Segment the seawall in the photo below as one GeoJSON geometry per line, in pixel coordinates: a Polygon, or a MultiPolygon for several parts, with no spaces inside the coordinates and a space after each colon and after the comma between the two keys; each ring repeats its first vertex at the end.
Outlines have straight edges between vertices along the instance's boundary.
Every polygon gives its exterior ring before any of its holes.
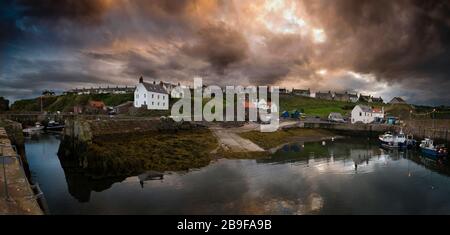
{"type": "Polygon", "coordinates": [[[44,214],[38,202],[34,190],[29,182],[24,170],[24,166],[18,153],[15,151],[6,131],[4,127],[0,127],[0,203],[0,214],[9,215],[39,215],[44,214]]]}
{"type": "Polygon", "coordinates": [[[326,129],[342,134],[349,135],[364,136],[375,137],[382,133],[389,131],[393,131],[397,132],[403,129],[404,134],[412,135],[416,140],[420,140],[424,138],[432,138],[438,141],[445,142],[450,142],[450,135],[449,131],[445,126],[441,126],[438,128],[433,128],[429,122],[424,123],[415,121],[411,121],[409,122],[405,122],[403,126],[396,125],[374,124],[365,124],[333,123],[303,123],[302,127],[309,128],[315,128],[326,129]]]}

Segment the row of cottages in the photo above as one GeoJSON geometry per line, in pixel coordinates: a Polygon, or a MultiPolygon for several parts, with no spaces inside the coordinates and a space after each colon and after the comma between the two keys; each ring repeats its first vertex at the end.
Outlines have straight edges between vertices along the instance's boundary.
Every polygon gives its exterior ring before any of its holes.
{"type": "Polygon", "coordinates": [[[292,89],[292,92],[290,92],[294,95],[298,96],[309,97],[311,96],[311,92],[310,89],[292,89]]]}
{"type": "Polygon", "coordinates": [[[135,87],[131,87],[127,86],[123,87],[115,86],[117,87],[112,87],[106,86],[108,87],[88,88],[78,88],[69,90],[64,92],[64,94],[74,94],[81,95],[100,94],[126,94],[133,93],[135,89],[135,87]]]}
{"type": "Polygon", "coordinates": [[[345,102],[351,102],[356,103],[359,99],[358,95],[357,94],[353,94],[346,92],[344,93],[335,93],[333,99],[334,100],[345,102]]]}
{"type": "Polygon", "coordinates": [[[382,109],[377,108],[373,108],[365,105],[356,105],[352,111],[351,114],[351,122],[352,124],[360,122],[366,124],[371,123],[377,120],[378,119],[383,119],[384,117],[384,107],[380,108],[382,109]]]}
{"type": "Polygon", "coordinates": [[[314,96],[318,99],[331,100],[333,100],[333,93],[332,95],[331,91],[327,92],[316,92],[316,96],[314,96]]]}
{"type": "Polygon", "coordinates": [[[382,98],[380,97],[376,98],[378,97],[373,97],[369,95],[365,95],[361,94],[359,97],[359,101],[361,102],[368,103],[382,103],[384,102],[382,98]]]}
{"type": "Polygon", "coordinates": [[[351,102],[356,103],[358,100],[359,99],[357,94],[352,94],[347,92],[343,93],[331,93],[331,91],[327,91],[329,92],[317,92],[315,97],[319,99],[332,100],[340,101],[345,102],[351,102]]]}
{"type": "Polygon", "coordinates": [[[334,94],[330,91],[326,92],[317,92],[315,97],[319,99],[329,100],[333,100],[345,102],[350,102],[355,103],[359,101],[359,102],[372,103],[383,103],[383,99],[381,97],[377,98],[378,97],[367,96],[362,94],[361,93],[359,97],[357,96],[359,95],[346,92],[344,93],[334,93],[334,94]]]}

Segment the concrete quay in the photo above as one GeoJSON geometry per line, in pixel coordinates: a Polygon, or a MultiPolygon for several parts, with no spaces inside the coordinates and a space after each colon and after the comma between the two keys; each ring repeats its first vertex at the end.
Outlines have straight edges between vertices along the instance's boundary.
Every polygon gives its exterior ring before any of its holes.
{"type": "Polygon", "coordinates": [[[12,145],[4,128],[0,127],[0,215],[40,215],[44,214],[38,202],[34,191],[27,178],[20,158],[17,154],[12,145]]]}

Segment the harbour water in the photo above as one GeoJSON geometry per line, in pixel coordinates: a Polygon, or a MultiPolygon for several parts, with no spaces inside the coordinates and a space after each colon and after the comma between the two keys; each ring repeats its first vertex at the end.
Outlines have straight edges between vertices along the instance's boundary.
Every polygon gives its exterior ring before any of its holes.
{"type": "Polygon", "coordinates": [[[58,135],[42,135],[38,138],[26,140],[26,151],[32,176],[32,180],[39,183],[44,194],[51,214],[450,214],[450,169],[447,163],[426,158],[417,151],[392,152],[381,149],[375,141],[350,138],[317,143],[300,143],[287,145],[268,159],[252,160],[239,160],[219,159],[200,169],[192,169],[186,172],[165,172],[162,177],[149,177],[127,176],[115,178],[94,178],[84,175],[82,170],[76,172],[64,170],[57,155],[60,140],[58,135]]]}

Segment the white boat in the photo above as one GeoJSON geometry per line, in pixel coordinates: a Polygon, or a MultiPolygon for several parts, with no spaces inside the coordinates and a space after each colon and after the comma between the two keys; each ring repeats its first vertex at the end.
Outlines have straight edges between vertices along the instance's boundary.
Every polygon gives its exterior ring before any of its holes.
{"type": "Polygon", "coordinates": [[[443,145],[434,145],[433,140],[429,139],[430,138],[425,138],[425,139],[421,141],[420,147],[422,152],[423,153],[429,156],[438,157],[443,157],[448,155],[448,151],[446,147],[443,145]]]}
{"type": "Polygon", "coordinates": [[[40,131],[44,130],[45,127],[40,124],[42,123],[36,122],[34,127],[27,128],[23,129],[23,132],[27,134],[31,134],[40,132],[40,131]]]}
{"type": "Polygon", "coordinates": [[[383,147],[394,148],[403,148],[407,147],[407,139],[405,135],[401,129],[400,132],[397,134],[393,134],[389,132],[379,136],[379,138],[380,142],[383,147]]]}
{"type": "Polygon", "coordinates": [[[48,131],[60,131],[64,128],[64,124],[60,124],[60,123],[53,120],[51,120],[50,122],[49,120],[47,127],[45,129],[48,131]]]}

